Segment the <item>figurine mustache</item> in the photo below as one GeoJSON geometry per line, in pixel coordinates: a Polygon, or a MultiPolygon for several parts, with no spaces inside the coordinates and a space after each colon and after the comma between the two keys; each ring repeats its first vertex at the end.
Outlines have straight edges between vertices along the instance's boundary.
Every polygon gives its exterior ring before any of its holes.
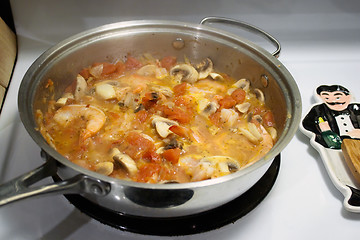
{"type": "Polygon", "coordinates": [[[332,105],[342,105],[346,103],[344,102],[326,102],[327,104],[332,105]]]}

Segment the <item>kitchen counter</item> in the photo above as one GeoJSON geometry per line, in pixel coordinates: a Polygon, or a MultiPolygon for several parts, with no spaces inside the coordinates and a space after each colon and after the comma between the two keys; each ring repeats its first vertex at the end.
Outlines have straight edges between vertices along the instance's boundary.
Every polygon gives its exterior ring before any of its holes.
{"type": "MultiPolygon", "coordinates": [[[[71,1],[39,0],[33,1],[15,0],[11,2],[18,41],[18,58],[0,117],[0,182],[4,182],[41,165],[40,150],[23,127],[17,111],[17,96],[19,85],[26,71],[39,55],[54,44],[76,33],[105,24],[119,21],[145,19],[173,20],[197,23],[205,16],[220,16],[233,18],[248,22],[265,30],[277,38],[282,43],[282,51],[279,59],[293,75],[302,93],[303,116],[315,102],[312,91],[321,84],[339,84],[349,88],[355,97],[360,98],[360,83],[359,79],[360,59],[360,1],[349,1],[324,0],[318,1],[273,0],[267,1],[253,0],[239,1],[233,0],[225,1],[181,1],[175,2],[162,0],[148,1],[133,0],[109,1],[71,1]]],[[[353,238],[359,235],[360,213],[347,212],[342,205],[343,195],[333,186],[319,155],[309,144],[309,139],[299,131],[281,154],[280,172],[271,192],[255,209],[235,222],[218,229],[200,234],[172,237],[149,236],[118,230],[102,224],[80,212],[62,196],[49,196],[20,201],[0,208],[0,239],[172,239],[202,239],[207,240],[230,239],[342,239],[353,238]]]]}

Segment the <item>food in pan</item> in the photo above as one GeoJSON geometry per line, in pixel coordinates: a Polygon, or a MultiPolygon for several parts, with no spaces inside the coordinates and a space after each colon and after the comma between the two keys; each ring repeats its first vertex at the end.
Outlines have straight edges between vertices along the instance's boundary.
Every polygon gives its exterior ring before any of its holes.
{"type": "MultiPolygon", "coordinates": [[[[191,63],[187,58],[182,62],[171,56],[157,59],[147,54],[137,58],[128,55],[124,61],[95,63],[81,71],[71,85],[66,88],[62,96],[51,99],[46,112],[36,111],[40,131],[49,144],[69,160],[87,169],[116,178],[148,183],[190,182],[220,177],[234,172],[260,159],[273,147],[277,137],[276,125],[271,110],[266,106],[263,92],[259,89],[253,88],[247,78],[238,80],[216,70],[210,57],[196,64],[191,63]]],[[[46,87],[51,93],[55,87],[50,78],[46,87]]]]}

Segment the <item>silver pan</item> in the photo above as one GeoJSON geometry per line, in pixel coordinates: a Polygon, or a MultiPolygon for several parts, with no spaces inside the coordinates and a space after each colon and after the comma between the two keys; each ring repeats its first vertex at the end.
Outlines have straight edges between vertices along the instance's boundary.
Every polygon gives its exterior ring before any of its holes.
{"type": "Polygon", "coordinates": [[[42,156],[45,160],[44,165],[0,186],[0,205],[8,204],[21,199],[48,194],[57,194],[76,193],[101,206],[111,210],[137,216],[158,217],[167,217],[184,216],[209,210],[233,200],[248,190],[262,177],[278,154],[283,150],[293,137],[299,124],[301,113],[301,101],[298,88],[290,73],[277,58],[280,52],[280,45],[277,40],[267,33],[256,27],[236,20],[213,17],[209,17],[196,24],[168,21],[135,21],[121,22],[103,26],[80,33],[63,41],[46,51],[33,63],[24,76],[19,90],[18,105],[21,119],[28,133],[42,150],[42,156]],[[181,59],[186,55],[192,62],[198,62],[207,57],[211,58],[218,71],[224,72],[236,78],[244,77],[250,80],[252,85],[264,92],[266,103],[272,108],[279,130],[279,140],[267,155],[255,163],[235,173],[215,179],[183,184],[146,184],[115,179],[92,172],[72,163],[49,146],[37,129],[35,114],[36,109],[46,110],[47,91],[43,89],[49,78],[53,80],[56,91],[54,97],[59,97],[81,69],[95,62],[115,60],[124,57],[129,53],[134,56],[149,53],[158,58],[168,55],[173,55],[181,59]],[[276,47],[275,53],[271,54],[257,45],[239,36],[208,26],[215,22],[243,28],[263,37],[276,47]],[[46,185],[32,186],[43,178],[57,176],[61,181],[46,185]]]}

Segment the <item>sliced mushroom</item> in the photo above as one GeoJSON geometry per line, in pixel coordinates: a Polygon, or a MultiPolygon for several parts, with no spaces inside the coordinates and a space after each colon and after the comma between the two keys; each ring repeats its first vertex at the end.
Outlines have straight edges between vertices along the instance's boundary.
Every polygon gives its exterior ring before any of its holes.
{"type": "Polygon", "coordinates": [[[276,138],[277,140],[277,131],[274,127],[270,127],[266,129],[267,131],[275,142],[276,138]]]}
{"type": "Polygon", "coordinates": [[[262,117],[259,115],[254,115],[252,119],[256,121],[261,124],[262,122],[262,117]]]}
{"type": "Polygon", "coordinates": [[[247,79],[244,78],[237,81],[237,82],[232,85],[237,88],[241,88],[246,91],[248,91],[250,88],[250,81],[247,79]]]}
{"type": "Polygon", "coordinates": [[[101,162],[95,165],[95,170],[96,172],[106,176],[110,175],[113,171],[114,166],[112,162],[101,162]]]}
{"type": "Polygon", "coordinates": [[[167,97],[173,97],[173,93],[174,94],[171,88],[165,86],[155,85],[151,87],[151,90],[158,92],[162,94],[167,97]]]}
{"type": "Polygon", "coordinates": [[[155,65],[151,65],[153,64],[149,65],[146,65],[142,67],[138,70],[137,69],[137,74],[144,76],[154,76],[156,72],[156,69],[159,68],[155,65]]]}
{"type": "Polygon", "coordinates": [[[219,104],[216,102],[210,101],[207,99],[201,99],[198,103],[198,112],[206,116],[208,116],[216,112],[219,107],[219,104]]]}
{"type": "Polygon", "coordinates": [[[132,110],[138,109],[139,105],[139,94],[135,94],[129,91],[128,90],[122,100],[118,102],[118,105],[123,108],[123,107],[128,108],[134,109],[132,110]]]}
{"type": "Polygon", "coordinates": [[[251,105],[249,102],[243,102],[245,103],[237,104],[235,107],[238,111],[242,113],[246,113],[249,109],[251,105]]]}
{"type": "Polygon", "coordinates": [[[56,107],[61,107],[65,105],[66,105],[66,103],[68,99],[69,98],[66,98],[62,97],[58,99],[55,104],[56,107]]]}
{"type": "Polygon", "coordinates": [[[85,94],[87,87],[87,83],[85,79],[79,74],[77,76],[77,80],[76,87],[74,95],[75,99],[78,100],[85,95],[85,94]]]}
{"type": "Polygon", "coordinates": [[[214,178],[215,177],[226,175],[237,171],[239,170],[241,166],[237,160],[231,157],[227,156],[207,156],[209,157],[205,157],[200,160],[200,163],[207,162],[211,163],[211,165],[216,169],[214,178]]]}
{"type": "Polygon", "coordinates": [[[257,99],[262,102],[265,102],[265,97],[262,91],[261,90],[256,88],[255,90],[254,88],[254,92],[255,94],[257,99]]]}
{"type": "Polygon", "coordinates": [[[213,63],[211,59],[209,58],[205,58],[201,63],[196,66],[196,70],[197,70],[199,74],[198,79],[203,79],[207,78],[209,74],[213,71],[213,63]]]}
{"type": "Polygon", "coordinates": [[[223,81],[224,80],[223,76],[217,73],[213,72],[209,73],[210,77],[215,80],[219,81],[223,81]]]}
{"type": "Polygon", "coordinates": [[[179,124],[175,121],[165,118],[155,115],[152,118],[152,125],[155,126],[156,130],[158,133],[162,138],[166,138],[168,135],[172,133],[169,129],[170,127],[174,125],[178,125],[179,124]]]}
{"type": "Polygon", "coordinates": [[[134,110],[134,113],[136,113],[144,109],[145,109],[143,104],[140,103],[134,110]]]}
{"type": "Polygon", "coordinates": [[[116,93],[114,88],[115,87],[107,83],[103,83],[105,84],[99,84],[95,86],[95,91],[97,95],[106,100],[115,99],[116,97],[116,93]]]}
{"type": "Polygon", "coordinates": [[[122,153],[116,148],[112,149],[111,153],[113,160],[120,164],[131,176],[135,175],[138,171],[138,169],[136,163],[131,157],[126,154],[122,153]]]}
{"type": "Polygon", "coordinates": [[[178,140],[174,137],[173,137],[169,139],[164,139],[165,147],[164,145],[163,150],[165,150],[177,148],[182,149],[183,145],[181,142],[177,141],[178,140]]]}
{"type": "Polygon", "coordinates": [[[199,74],[198,73],[194,67],[188,64],[179,64],[170,69],[170,75],[175,76],[175,79],[180,82],[181,81],[192,83],[196,82],[198,79],[199,74]]]}
{"type": "Polygon", "coordinates": [[[158,79],[162,79],[168,76],[168,72],[166,68],[157,68],[155,71],[155,77],[158,79]]]}
{"type": "Polygon", "coordinates": [[[55,104],[56,107],[61,107],[67,104],[67,101],[70,99],[74,99],[74,98],[73,94],[69,93],[65,93],[61,98],[59,98],[55,104]]]}

